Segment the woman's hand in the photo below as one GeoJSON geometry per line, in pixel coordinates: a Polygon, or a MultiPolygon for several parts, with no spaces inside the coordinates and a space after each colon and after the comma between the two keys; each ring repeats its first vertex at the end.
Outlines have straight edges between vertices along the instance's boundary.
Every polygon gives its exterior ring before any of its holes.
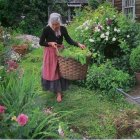
{"type": "Polygon", "coordinates": [[[87,47],[85,45],[78,43],[78,45],[81,49],[85,49],[87,47]]]}
{"type": "Polygon", "coordinates": [[[57,43],[55,42],[48,42],[48,46],[49,45],[52,47],[57,48],[57,43]]]}

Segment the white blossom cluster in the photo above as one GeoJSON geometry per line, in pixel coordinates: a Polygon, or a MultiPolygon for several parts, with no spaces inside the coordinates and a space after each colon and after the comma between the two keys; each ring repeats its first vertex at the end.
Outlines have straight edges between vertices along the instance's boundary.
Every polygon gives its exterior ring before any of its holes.
{"type": "Polygon", "coordinates": [[[76,28],[75,31],[80,30],[88,30],[91,25],[92,21],[93,20],[86,20],[84,23],[76,28]]]}

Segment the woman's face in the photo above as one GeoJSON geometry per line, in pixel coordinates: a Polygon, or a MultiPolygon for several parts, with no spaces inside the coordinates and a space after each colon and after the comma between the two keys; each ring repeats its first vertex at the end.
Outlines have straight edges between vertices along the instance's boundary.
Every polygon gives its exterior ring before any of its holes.
{"type": "Polygon", "coordinates": [[[55,22],[51,24],[53,25],[52,26],[53,30],[57,31],[58,30],[60,29],[60,23],[56,22],[55,22]]]}

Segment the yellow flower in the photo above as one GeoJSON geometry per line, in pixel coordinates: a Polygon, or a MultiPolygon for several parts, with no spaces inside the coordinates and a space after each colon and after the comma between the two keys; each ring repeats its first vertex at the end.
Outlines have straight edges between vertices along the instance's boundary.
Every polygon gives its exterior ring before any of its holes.
{"type": "Polygon", "coordinates": [[[16,116],[14,116],[10,119],[13,121],[17,121],[17,120],[16,116]]]}

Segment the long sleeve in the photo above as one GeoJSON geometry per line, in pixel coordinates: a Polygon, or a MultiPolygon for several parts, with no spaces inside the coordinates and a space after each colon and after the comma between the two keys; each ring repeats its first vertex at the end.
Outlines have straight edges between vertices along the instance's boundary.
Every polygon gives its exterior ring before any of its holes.
{"type": "Polygon", "coordinates": [[[64,28],[64,36],[66,41],[71,45],[78,46],[78,43],[73,40],[69,35],[67,30],[65,26],[64,28]]]}
{"type": "Polygon", "coordinates": [[[46,46],[48,46],[48,42],[46,40],[46,29],[44,27],[42,34],[40,38],[39,44],[42,46],[48,47],[46,46]]]}

